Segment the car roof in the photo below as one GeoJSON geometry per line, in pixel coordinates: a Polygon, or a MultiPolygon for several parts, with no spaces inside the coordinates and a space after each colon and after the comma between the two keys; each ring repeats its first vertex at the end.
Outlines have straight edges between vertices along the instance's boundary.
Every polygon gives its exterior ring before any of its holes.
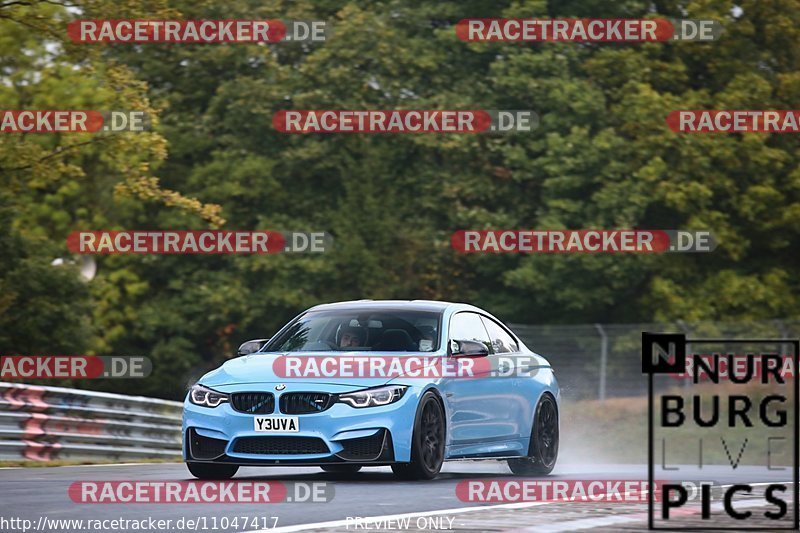
{"type": "Polygon", "coordinates": [[[328,310],[352,308],[357,308],[366,309],[370,308],[383,309],[398,309],[442,312],[448,308],[454,306],[464,305],[450,302],[427,300],[366,300],[359,300],[322,304],[313,307],[308,311],[328,310]]]}

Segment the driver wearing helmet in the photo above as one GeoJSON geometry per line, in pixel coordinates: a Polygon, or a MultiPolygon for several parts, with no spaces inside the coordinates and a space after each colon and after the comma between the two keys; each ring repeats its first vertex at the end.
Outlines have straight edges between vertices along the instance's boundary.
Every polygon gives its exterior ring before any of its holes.
{"type": "Polygon", "coordinates": [[[366,336],[364,328],[350,326],[342,328],[339,343],[339,348],[344,348],[359,347],[364,345],[366,336]]]}

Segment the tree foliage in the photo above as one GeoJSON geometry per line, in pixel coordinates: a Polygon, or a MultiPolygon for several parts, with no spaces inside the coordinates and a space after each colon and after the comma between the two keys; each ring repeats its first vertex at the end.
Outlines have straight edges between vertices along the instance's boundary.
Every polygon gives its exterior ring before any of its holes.
{"type": "Polygon", "coordinates": [[[154,358],[155,376],[144,384],[112,385],[177,398],[193,375],[217,364],[246,338],[268,336],[296,312],[319,302],[364,298],[426,298],[473,302],[510,321],[538,323],[639,322],[654,320],[743,320],[798,316],[798,280],[794,274],[800,222],[800,152],[796,135],[680,135],[667,129],[664,118],[671,109],[792,109],[800,99],[800,4],[778,0],[470,1],[465,2],[305,0],[264,3],[249,0],[142,3],[95,0],[81,4],[90,18],[267,18],[327,20],[334,30],[325,43],[194,45],[75,45],[62,41],[63,24],[75,13],[52,2],[0,8],[1,106],[5,108],[142,108],[158,119],[155,132],[114,136],[5,136],[0,139],[0,179],[7,194],[9,266],[0,276],[4,288],[14,284],[13,271],[30,272],[28,293],[48,292],[53,310],[68,306],[61,319],[35,320],[34,304],[14,299],[0,330],[4,352],[59,347],[23,344],[21,334],[51,341],[50,331],[75,331],[76,345],[65,345],[99,354],[144,354],[154,358]],[[334,251],[321,255],[216,257],[130,256],[100,258],[98,277],[85,287],[64,281],[50,294],[45,288],[65,272],[44,268],[71,229],[155,228],[190,229],[219,226],[228,229],[325,230],[335,237],[334,251]],[[721,245],[713,254],[613,255],[459,255],[448,247],[453,230],[490,228],[628,228],[713,230],[721,245]],[[719,19],[726,31],[714,43],[584,44],[465,43],[457,39],[452,24],[464,17],[656,17],[719,19]],[[533,109],[542,116],[534,133],[510,135],[286,135],[273,130],[272,114],[280,109],[533,109]],[[29,316],[21,330],[5,329],[29,316]]]}

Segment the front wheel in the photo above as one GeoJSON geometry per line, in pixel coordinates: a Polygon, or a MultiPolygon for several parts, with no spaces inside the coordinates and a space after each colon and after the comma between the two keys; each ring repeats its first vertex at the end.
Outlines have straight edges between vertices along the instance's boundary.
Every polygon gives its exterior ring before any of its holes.
{"type": "Polygon", "coordinates": [[[444,414],[441,404],[433,393],[427,392],[421,399],[414,425],[412,438],[411,463],[397,463],[392,465],[392,469],[395,475],[402,479],[411,480],[429,480],[435,478],[438,474],[444,461],[445,439],[445,423],[444,414]]]}
{"type": "Polygon", "coordinates": [[[553,469],[557,460],[559,440],[559,427],[557,406],[554,398],[549,394],[544,394],[536,408],[528,453],[528,457],[509,459],[508,466],[515,475],[548,475],[553,469]]]}
{"type": "Polygon", "coordinates": [[[188,462],[186,464],[188,469],[193,476],[202,480],[219,480],[232,478],[238,470],[239,466],[237,465],[189,462],[188,462]]]}

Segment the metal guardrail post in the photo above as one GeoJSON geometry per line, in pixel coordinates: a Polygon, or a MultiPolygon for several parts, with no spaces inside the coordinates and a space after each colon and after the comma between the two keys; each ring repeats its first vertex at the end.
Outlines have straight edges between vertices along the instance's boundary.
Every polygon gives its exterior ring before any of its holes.
{"type": "MultiPolygon", "coordinates": [[[[789,331],[784,322],[780,319],[776,319],[775,322],[780,335],[780,338],[785,340],[789,338],[789,331]]],[[[786,343],[782,343],[780,349],[781,353],[779,354],[783,357],[791,357],[795,354],[791,353],[794,349],[792,344],[786,343]]]]}
{"type": "MultiPolygon", "coordinates": [[[[683,320],[676,320],[677,325],[678,325],[687,338],[691,336],[691,329],[687,323],[683,320]]],[[[692,379],[687,375],[683,382],[685,390],[692,386],[692,379]]],[[[685,369],[681,370],[685,372],[685,369]]]]}
{"type": "Polygon", "coordinates": [[[606,381],[607,369],[608,347],[608,337],[604,329],[601,324],[597,323],[596,322],[595,327],[600,334],[601,340],[600,367],[598,398],[603,402],[606,398],[606,381]]]}

